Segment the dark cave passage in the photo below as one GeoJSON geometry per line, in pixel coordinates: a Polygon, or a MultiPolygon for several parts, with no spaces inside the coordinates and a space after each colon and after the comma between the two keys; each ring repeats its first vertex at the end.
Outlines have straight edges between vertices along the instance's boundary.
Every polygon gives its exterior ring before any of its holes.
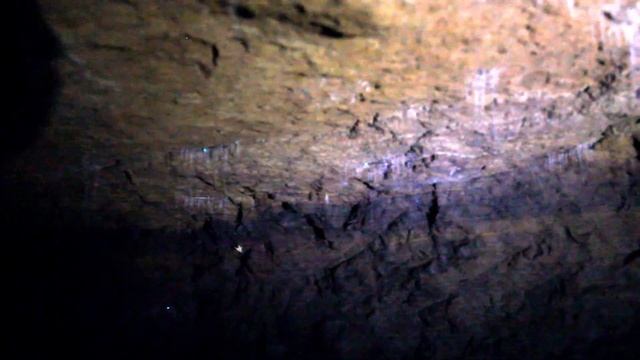
{"type": "Polygon", "coordinates": [[[7,115],[1,124],[0,139],[2,159],[14,155],[30,145],[48,121],[59,87],[59,76],[53,62],[61,56],[62,52],[60,43],[45,21],[35,0],[15,1],[11,0],[4,5],[4,10],[7,14],[11,14],[9,25],[11,32],[8,38],[8,62],[6,68],[7,110],[7,115]]]}

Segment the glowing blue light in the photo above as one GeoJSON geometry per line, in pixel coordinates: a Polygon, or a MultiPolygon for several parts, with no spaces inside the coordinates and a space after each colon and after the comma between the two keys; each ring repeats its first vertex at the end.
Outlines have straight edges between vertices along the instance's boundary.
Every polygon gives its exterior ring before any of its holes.
{"type": "Polygon", "coordinates": [[[202,150],[202,152],[207,153],[209,152],[209,149],[207,147],[203,147],[202,150]]]}

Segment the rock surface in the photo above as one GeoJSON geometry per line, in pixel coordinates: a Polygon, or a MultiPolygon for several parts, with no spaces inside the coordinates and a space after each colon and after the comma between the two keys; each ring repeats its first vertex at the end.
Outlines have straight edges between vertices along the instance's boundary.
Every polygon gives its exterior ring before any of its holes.
{"type": "Polygon", "coordinates": [[[80,290],[70,267],[55,265],[52,284],[75,289],[54,296],[63,311],[45,306],[44,314],[61,311],[49,329],[77,333],[82,326],[89,326],[88,346],[112,345],[186,356],[205,352],[231,358],[441,359],[626,357],[638,349],[632,338],[640,333],[640,9],[638,2],[562,1],[380,0],[102,1],[42,0],[41,9],[63,48],[55,64],[61,83],[50,122],[35,144],[4,164],[3,192],[10,209],[2,212],[17,227],[34,225],[33,238],[68,234],[70,241],[45,245],[32,262],[56,254],[108,277],[95,279],[89,295],[80,290]],[[92,308],[71,311],[76,305],[114,292],[120,293],[98,316],[92,308]],[[108,268],[84,264],[93,255],[108,268]],[[104,326],[88,325],[95,315],[104,326]]]}

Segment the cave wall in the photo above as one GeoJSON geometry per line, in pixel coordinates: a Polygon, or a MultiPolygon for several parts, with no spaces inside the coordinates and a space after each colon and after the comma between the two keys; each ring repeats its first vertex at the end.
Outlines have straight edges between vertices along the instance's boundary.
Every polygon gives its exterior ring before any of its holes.
{"type": "Polygon", "coordinates": [[[16,83],[21,83],[3,135],[2,182],[2,226],[10,234],[11,322],[16,337],[37,346],[14,343],[10,350],[17,356],[58,353],[103,356],[213,357],[235,359],[463,359],[635,358],[640,327],[640,88],[638,57],[640,5],[632,1],[365,1],[151,1],[43,1],[12,9],[32,20],[19,23],[16,47],[16,83]]]}

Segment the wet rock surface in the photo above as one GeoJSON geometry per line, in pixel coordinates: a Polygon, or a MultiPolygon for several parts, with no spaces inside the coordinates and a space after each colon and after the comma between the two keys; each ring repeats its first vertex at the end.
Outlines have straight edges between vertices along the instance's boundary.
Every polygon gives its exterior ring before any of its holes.
{"type": "MultiPolygon", "coordinates": [[[[18,334],[48,344],[48,351],[188,357],[204,354],[225,358],[282,359],[319,358],[354,359],[635,358],[640,327],[640,64],[640,6],[636,2],[560,1],[212,1],[57,1],[40,1],[43,15],[63,48],[54,64],[62,81],[49,121],[35,144],[2,164],[3,225],[23,234],[10,267],[20,276],[13,286],[23,295],[15,313],[18,334]]],[[[39,55],[45,70],[53,55],[39,55]]],[[[43,350],[13,347],[17,353],[43,350]]]]}

